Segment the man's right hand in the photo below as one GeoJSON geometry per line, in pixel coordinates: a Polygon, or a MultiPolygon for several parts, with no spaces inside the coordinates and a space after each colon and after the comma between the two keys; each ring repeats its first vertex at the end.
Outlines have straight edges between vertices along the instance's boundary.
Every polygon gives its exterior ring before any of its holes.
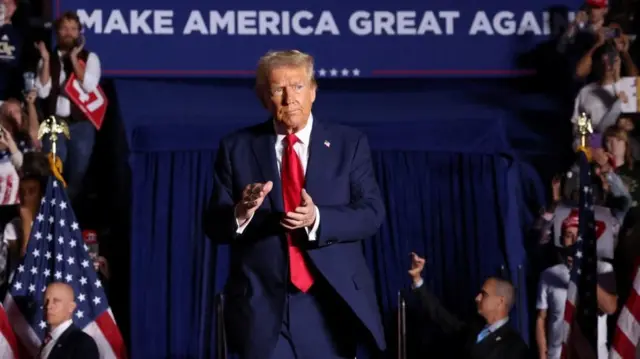
{"type": "Polygon", "coordinates": [[[44,62],[45,60],[45,62],[49,60],[49,53],[44,42],[40,41],[35,44],[36,49],[38,50],[41,57],[44,62]]]}
{"type": "Polygon", "coordinates": [[[269,181],[265,183],[254,183],[246,186],[242,194],[242,200],[236,204],[236,218],[240,226],[244,225],[246,221],[250,219],[263,202],[266,197],[273,188],[273,182],[269,181]]]}
{"type": "Polygon", "coordinates": [[[424,268],[426,261],[425,259],[417,255],[415,252],[410,253],[411,259],[411,268],[408,272],[411,277],[414,284],[419,283],[422,279],[421,274],[424,268]]]}

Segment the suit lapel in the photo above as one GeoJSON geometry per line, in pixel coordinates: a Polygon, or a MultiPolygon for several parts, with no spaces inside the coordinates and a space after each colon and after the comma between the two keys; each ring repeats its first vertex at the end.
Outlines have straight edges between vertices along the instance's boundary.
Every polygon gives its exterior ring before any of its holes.
{"type": "Polygon", "coordinates": [[[55,343],[48,356],[49,359],[53,359],[58,357],[57,356],[59,351],[64,351],[64,348],[66,343],[66,339],[71,333],[74,329],[73,323],[72,325],[65,330],[58,338],[55,343]]]}
{"type": "Polygon", "coordinates": [[[309,150],[309,156],[305,178],[305,188],[312,198],[314,193],[319,193],[320,188],[325,188],[327,184],[323,182],[323,178],[321,175],[326,168],[329,168],[328,163],[330,160],[329,152],[330,147],[330,143],[325,144],[325,141],[328,141],[327,132],[323,125],[314,118],[314,122],[310,139],[309,150]]]}
{"type": "MultiPolygon", "coordinates": [[[[472,346],[473,352],[479,353],[483,353],[491,350],[496,347],[496,345],[500,344],[503,339],[504,335],[507,328],[508,323],[506,323],[497,330],[492,332],[488,335],[481,341],[472,346]]],[[[477,338],[478,331],[474,338],[477,338]]]]}
{"type": "Polygon", "coordinates": [[[268,120],[261,128],[257,136],[253,141],[252,149],[258,165],[262,174],[264,181],[273,181],[273,188],[268,196],[272,206],[276,211],[283,212],[284,208],[283,199],[280,176],[278,172],[277,161],[275,153],[275,145],[276,137],[271,120],[268,120]]]}

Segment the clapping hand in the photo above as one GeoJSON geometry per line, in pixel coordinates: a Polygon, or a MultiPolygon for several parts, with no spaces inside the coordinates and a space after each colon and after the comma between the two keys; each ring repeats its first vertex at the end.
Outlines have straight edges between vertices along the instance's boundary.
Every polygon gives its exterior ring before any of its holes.
{"type": "Polygon", "coordinates": [[[72,60],[77,60],[77,58],[79,54],[83,49],[85,44],[84,38],[82,37],[80,38],[79,44],[72,49],[69,54],[72,60]]]}
{"type": "Polygon", "coordinates": [[[49,61],[49,53],[44,42],[40,41],[35,44],[35,47],[38,51],[44,63],[45,62],[49,61]]]}
{"type": "Polygon", "coordinates": [[[254,183],[246,186],[242,194],[242,199],[236,206],[236,217],[242,226],[250,218],[251,218],[256,211],[261,205],[266,197],[273,187],[273,182],[269,181],[265,183],[254,183]]]}
{"type": "Polygon", "coordinates": [[[302,198],[300,206],[295,209],[294,211],[286,213],[284,218],[282,219],[281,224],[284,228],[291,230],[308,227],[312,227],[314,224],[316,219],[315,206],[311,196],[307,193],[305,189],[303,189],[301,194],[302,198]]]}

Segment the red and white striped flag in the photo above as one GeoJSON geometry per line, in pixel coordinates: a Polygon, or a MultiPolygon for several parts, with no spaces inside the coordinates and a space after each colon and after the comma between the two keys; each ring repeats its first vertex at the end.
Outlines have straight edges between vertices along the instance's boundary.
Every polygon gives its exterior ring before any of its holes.
{"type": "Polygon", "coordinates": [[[626,302],[619,316],[611,350],[610,359],[633,359],[640,358],[638,354],[638,344],[640,337],[640,260],[635,267],[632,289],[626,302]]]}
{"type": "Polygon", "coordinates": [[[18,359],[18,347],[16,338],[10,324],[4,308],[0,302],[0,358],[5,359],[18,359]]]}
{"type": "Polygon", "coordinates": [[[13,275],[5,301],[6,313],[16,335],[21,356],[32,358],[38,353],[47,329],[43,308],[43,298],[47,285],[53,282],[63,282],[71,286],[74,290],[76,306],[73,316],[73,324],[92,336],[98,347],[102,359],[127,359],[127,354],[123,339],[111,311],[101,282],[98,278],[89,255],[74,214],[63,186],[57,179],[51,176],[48,182],[45,194],[32,228],[26,254],[13,275]]]}

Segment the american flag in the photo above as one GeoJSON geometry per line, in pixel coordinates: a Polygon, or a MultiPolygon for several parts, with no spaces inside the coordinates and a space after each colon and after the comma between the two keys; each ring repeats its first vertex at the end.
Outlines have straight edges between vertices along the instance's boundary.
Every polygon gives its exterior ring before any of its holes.
{"type": "Polygon", "coordinates": [[[0,358],[5,359],[14,359],[18,358],[18,347],[16,338],[12,328],[11,327],[4,308],[0,302],[0,354],[2,354],[0,358]]]}
{"type": "Polygon", "coordinates": [[[584,152],[579,152],[578,160],[580,171],[580,177],[579,226],[576,252],[573,259],[564,313],[564,328],[562,358],[579,358],[596,357],[598,332],[597,327],[598,310],[596,295],[597,276],[596,275],[597,268],[594,201],[591,180],[591,167],[584,152]]]}
{"type": "Polygon", "coordinates": [[[94,338],[103,359],[126,359],[126,350],[120,333],[108,304],[102,284],[98,278],[82,238],[81,232],[62,183],[55,176],[50,176],[40,208],[32,227],[26,254],[14,274],[4,304],[9,320],[18,339],[21,355],[32,357],[37,354],[47,331],[43,309],[43,297],[46,286],[52,282],[63,282],[71,285],[74,290],[77,307],[73,316],[74,325],[82,329],[94,338]]]}
{"type": "Polygon", "coordinates": [[[617,324],[610,356],[610,359],[635,359],[640,357],[637,353],[638,342],[640,338],[640,261],[635,269],[632,289],[626,302],[620,313],[617,324]]]}

